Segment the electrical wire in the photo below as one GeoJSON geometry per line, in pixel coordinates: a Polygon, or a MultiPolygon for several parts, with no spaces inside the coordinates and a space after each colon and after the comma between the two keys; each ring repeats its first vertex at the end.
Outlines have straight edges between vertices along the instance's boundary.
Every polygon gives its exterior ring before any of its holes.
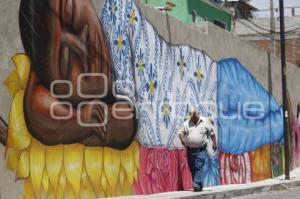
{"type": "Polygon", "coordinates": [[[269,33],[277,34],[280,32],[272,31],[271,30],[261,26],[253,22],[252,20],[247,19],[245,19],[256,27],[262,30],[264,30],[268,32],[269,33]]]}
{"type": "MultiPolygon", "coordinates": [[[[252,27],[248,25],[240,20],[236,20],[239,22],[243,25],[254,31],[260,35],[270,39],[271,40],[278,42],[280,42],[280,40],[275,39],[272,37],[268,35],[265,34],[267,33],[262,33],[258,31],[252,27]]],[[[300,48],[300,46],[291,44],[285,43],[286,46],[288,46],[300,48]]],[[[268,34],[270,33],[269,31],[268,34]]]]}
{"type": "MultiPolygon", "coordinates": [[[[269,32],[267,33],[280,34],[280,32],[274,31],[272,31],[262,26],[257,24],[251,20],[247,19],[245,19],[256,27],[260,29],[269,32]]],[[[300,27],[296,27],[296,28],[285,31],[286,34],[292,33],[298,30],[300,30],[300,27]]]]}
{"type": "Polygon", "coordinates": [[[295,31],[300,30],[300,27],[299,27],[286,31],[286,33],[290,33],[295,31]]]}

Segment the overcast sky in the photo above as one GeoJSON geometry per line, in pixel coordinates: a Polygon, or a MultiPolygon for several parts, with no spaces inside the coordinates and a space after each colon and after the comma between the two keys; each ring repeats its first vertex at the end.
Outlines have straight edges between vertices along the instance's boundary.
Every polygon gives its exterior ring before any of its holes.
{"type": "MultiPolygon", "coordinates": [[[[270,7],[270,0],[251,0],[251,4],[260,10],[267,9],[271,8],[270,7]]],[[[285,7],[300,7],[300,0],[284,0],[285,7]]],[[[259,12],[259,16],[267,16],[269,15],[269,11],[264,11],[266,12],[259,12]]],[[[274,7],[277,8],[279,7],[279,0],[273,0],[274,4],[274,7]]],[[[285,12],[286,15],[291,15],[291,9],[286,9],[285,12]]],[[[297,15],[300,14],[300,8],[296,8],[295,11],[295,12],[297,15]]]]}

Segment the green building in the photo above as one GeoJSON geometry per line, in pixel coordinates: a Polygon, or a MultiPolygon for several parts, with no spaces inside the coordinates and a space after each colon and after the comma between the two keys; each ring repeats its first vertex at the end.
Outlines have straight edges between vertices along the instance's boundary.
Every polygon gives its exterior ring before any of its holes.
{"type": "Polygon", "coordinates": [[[206,20],[211,22],[229,31],[231,30],[231,26],[232,18],[231,12],[227,9],[219,5],[208,0],[142,0],[143,3],[148,4],[156,8],[164,11],[167,7],[172,7],[172,11],[166,11],[171,15],[184,22],[188,23],[206,21],[206,20]],[[168,2],[175,5],[175,7],[169,6],[168,2]]]}

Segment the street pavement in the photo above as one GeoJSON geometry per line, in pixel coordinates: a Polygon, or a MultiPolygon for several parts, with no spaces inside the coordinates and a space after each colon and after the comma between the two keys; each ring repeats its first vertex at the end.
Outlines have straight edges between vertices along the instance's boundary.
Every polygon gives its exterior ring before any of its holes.
{"type": "Polygon", "coordinates": [[[269,179],[253,183],[244,184],[226,185],[211,187],[207,187],[201,192],[186,191],[170,192],[150,195],[138,196],[121,197],[119,198],[130,199],[164,199],[216,199],[231,198],[238,197],[242,198],[253,197],[249,194],[256,194],[255,199],[265,198],[263,194],[268,194],[265,196],[275,199],[274,195],[281,195],[277,198],[283,199],[285,195],[286,197],[293,199],[300,199],[300,168],[290,172],[291,179],[286,181],[284,176],[280,176],[273,179],[269,179]]]}
{"type": "Polygon", "coordinates": [[[299,199],[300,197],[300,187],[295,187],[297,188],[293,188],[286,190],[274,191],[270,192],[266,192],[258,194],[247,195],[239,197],[235,197],[232,199],[299,199]]]}

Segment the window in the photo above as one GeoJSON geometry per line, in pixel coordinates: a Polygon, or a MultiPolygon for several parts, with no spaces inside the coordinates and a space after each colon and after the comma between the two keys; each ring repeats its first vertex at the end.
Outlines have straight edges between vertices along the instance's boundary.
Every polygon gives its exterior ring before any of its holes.
{"type": "Polygon", "coordinates": [[[226,24],[225,23],[215,19],[214,22],[214,24],[224,29],[226,29],[226,24]]]}
{"type": "Polygon", "coordinates": [[[154,7],[154,8],[164,13],[165,13],[165,7],[157,6],[154,7]]]}

